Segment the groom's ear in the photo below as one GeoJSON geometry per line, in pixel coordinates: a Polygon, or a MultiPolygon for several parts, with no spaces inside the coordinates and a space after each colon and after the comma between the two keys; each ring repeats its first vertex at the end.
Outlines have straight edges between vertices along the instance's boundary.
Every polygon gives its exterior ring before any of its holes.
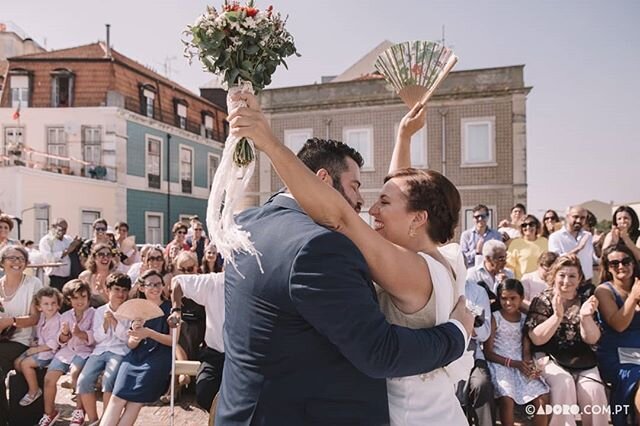
{"type": "Polygon", "coordinates": [[[320,168],[316,173],[317,176],[325,183],[331,186],[333,185],[333,180],[327,170],[323,168],[320,168]]]}

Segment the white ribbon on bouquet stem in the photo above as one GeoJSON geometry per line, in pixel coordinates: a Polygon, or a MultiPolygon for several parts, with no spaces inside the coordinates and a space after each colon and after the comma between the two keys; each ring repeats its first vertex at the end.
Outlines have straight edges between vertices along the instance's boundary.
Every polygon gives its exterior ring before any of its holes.
{"type": "MultiPolygon", "coordinates": [[[[237,269],[235,261],[235,253],[242,252],[255,256],[261,271],[260,254],[255,248],[250,238],[251,234],[235,222],[234,215],[238,202],[243,199],[255,168],[255,161],[244,167],[238,166],[234,161],[234,153],[241,138],[229,135],[226,140],[220,164],[215,174],[208,201],[206,221],[211,241],[216,244],[217,249],[223,258],[237,269]]],[[[227,103],[229,111],[239,107],[246,106],[246,101],[233,101],[230,97],[239,92],[255,93],[250,82],[241,82],[238,86],[230,87],[227,96],[227,103]]],[[[253,142],[249,140],[250,147],[256,152],[253,142]]]]}

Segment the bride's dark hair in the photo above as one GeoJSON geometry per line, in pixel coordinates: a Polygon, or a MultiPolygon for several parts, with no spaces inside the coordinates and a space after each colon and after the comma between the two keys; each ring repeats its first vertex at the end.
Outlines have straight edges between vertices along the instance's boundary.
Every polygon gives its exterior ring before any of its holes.
{"type": "Polygon", "coordinates": [[[431,170],[425,171],[412,168],[406,168],[395,171],[384,178],[385,183],[391,179],[400,178],[406,181],[408,185],[408,211],[415,211],[425,210],[428,214],[427,233],[432,240],[443,244],[453,238],[458,221],[461,207],[461,196],[453,183],[440,173],[431,170]]]}

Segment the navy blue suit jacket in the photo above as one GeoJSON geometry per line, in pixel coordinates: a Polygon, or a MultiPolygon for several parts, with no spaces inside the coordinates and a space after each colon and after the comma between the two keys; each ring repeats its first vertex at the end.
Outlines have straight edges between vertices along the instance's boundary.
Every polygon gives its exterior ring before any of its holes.
{"type": "Polygon", "coordinates": [[[226,356],[216,420],[217,426],[240,425],[337,425],[342,424],[375,426],[389,423],[385,377],[399,377],[427,372],[448,364],[464,352],[464,337],[454,324],[449,323],[430,329],[416,330],[390,325],[381,313],[365,260],[354,244],[343,235],[315,224],[300,208],[294,199],[281,194],[262,207],[243,212],[235,219],[248,231],[261,257],[264,273],[260,272],[256,259],[246,255],[236,256],[237,266],[244,278],[229,264],[225,270],[225,310],[224,339],[226,356]]]}

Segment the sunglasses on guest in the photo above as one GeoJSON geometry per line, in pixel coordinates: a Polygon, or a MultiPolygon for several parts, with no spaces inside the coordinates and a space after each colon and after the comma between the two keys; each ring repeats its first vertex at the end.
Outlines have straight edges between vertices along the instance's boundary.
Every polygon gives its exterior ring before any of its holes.
{"type": "Polygon", "coordinates": [[[545,221],[545,222],[550,220],[554,221],[558,220],[556,218],[552,216],[547,216],[549,217],[544,217],[543,221],[545,221]]]}
{"type": "Polygon", "coordinates": [[[620,266],[620,265],[627,266],[631,265],[633,263],[633,259],[629,257],[625,257],[624,259],[620,260],[608,260],[610,267],[616,268],[620,266]]]}
{"type": "Polygon", "coordinates": [[[185,234],[188,232],[181,230],[180,231],[176,231],[176,234],[185,234]]]}
{"type": "Polygon", "coordinates": [[[105,227],[96,227],[93,229],[97,232],[106,232],[107,230],[107,228],[105,227]]]}
{"type": "Polygon", "coordinates": [[[147,283],[141,284],[141,287],[152,288],[162,288],[164,285],[164,283],[160,282],[154,282],[152,283],[147,283]]]}
{"type": "Polygon", "coordinates": [[[476,220],[486,220],[488,218],[488,214],[477,214],[479,215],[475,215],[472,217],[476,220]]]}
{"type": "Polygon", "coordinates": [[[162,261],[164,260],[162,256],[150,256],[146,259],[149,261],[162,261]]]}
{"type": "Polygon", "coordinates": [[[100,252],[96,253],[96,256],[100,258],[109,258],[113,257],[113,254],[110,252],[100,252]]]}
{"type": "Polygon", "coordinates": [[[523,229],[528,227],[535,228],[537,227],[537,224],[534,222],[525,222],[521,224],[521,228],[523,228],[523,229]]]}

